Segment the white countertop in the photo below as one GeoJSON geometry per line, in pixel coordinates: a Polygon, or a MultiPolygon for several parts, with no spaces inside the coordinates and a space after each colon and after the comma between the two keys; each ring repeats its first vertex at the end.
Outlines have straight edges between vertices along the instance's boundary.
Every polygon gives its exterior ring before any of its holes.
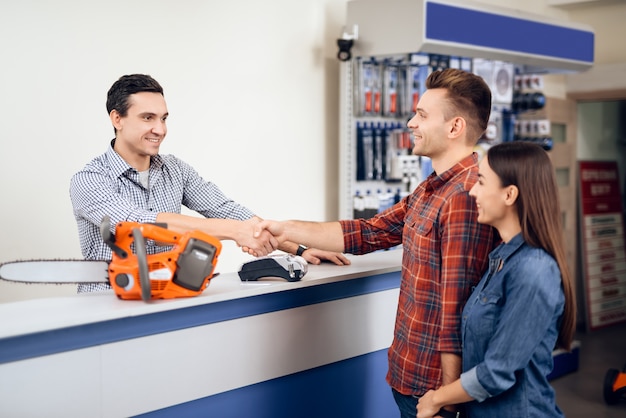
{"type": "Polygon", "coordinates": [[[35,299],[0,304],[0,339],[105,321],[189,307],[300,288],[399,271],[401,267],[402,250],[395,249],[359,256],[347,255],[353,264],[346,266],[338,266],[328,263],[308,266],[308,272],[302,280],[297,282],[288,282],[279,278],[262,280],[258,282],[242,282],[236,273],[221,274],[212,279],[207,289],[201,294],[195,297],[163,300],[155,300],[150,302],[121,300],[116,297],[113,291],[77,294],[69,297],[58,297],[35,299]]]}

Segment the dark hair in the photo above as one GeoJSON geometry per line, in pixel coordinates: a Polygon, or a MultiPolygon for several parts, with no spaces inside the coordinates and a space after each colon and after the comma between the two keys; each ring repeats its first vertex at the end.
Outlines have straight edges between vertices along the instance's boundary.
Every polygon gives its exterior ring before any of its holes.
{"type": "Polygon", "coordinates": [[[116,110],[122,117],[126,116],[129,106],[129,96],[136,93],[143,92],[153,92],[163,94],[163,89],[160,84],[149,75],[137,74],[125,75],[121,77],[112,85],[107,94],[106,108],[109,115],[112,110],[116,110]]]}
{"type": "Polygon", "coordinates": [[[528,142],[508,142],[491,146],[487,152],[487,160],[490,167],[498,176],[503,187],[513,185],[517,186],[519,193],[516,203],[523,238],[529,245],[543,249],[555,259],[560,270],[563,289],[565,297],[565,306],[561,322],[561,327],[557,345],[569,351],[575,330],[576,310],[572,278],[567,264],[557,182],[555,170],[547,153],[538,145],[528,142]]]}
{"type": "Polygon", "coordinates": [[[457,115],[462,116],[466,121],[468,129],[468,138],[472,140],[475,144],[485,131],[490,117],[492,96],[490,88],[483,79],[479,76],[469,72],[457,69],[446,69],[432,72],[428,77],[426,81],[426,89],[435,89],[439,88],[447,90],[447,98],[450,105],[448,109],[444,110],[444,118],[449,119],[457,115]]]}

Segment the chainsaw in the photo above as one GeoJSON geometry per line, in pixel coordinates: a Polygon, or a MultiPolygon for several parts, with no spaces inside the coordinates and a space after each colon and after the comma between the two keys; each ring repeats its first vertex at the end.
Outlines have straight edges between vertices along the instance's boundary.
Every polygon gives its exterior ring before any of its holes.
{"type": "Polygon", "coordinates": [[[167,224],[156,223],[118,222],[115,227],[115,233],[111,233],[110,220],[106,215],[100,226],[100,232],[104,241],[112,250],[112,259],[108,261],[78,260],[48,260],[14,261],[0,264],[0,279],[17,282],[34,283],[66,283],[75,284],[104,283],[109,284],[120,299],[135,300],[165,299],[195,296],[203,292],[215,275],[214,271],[222,245],[217,238],[195,230],[180,234],[167,229],[167,224]],[[146,238],[172,248],[160,253],[147,255],[146,238]]]}

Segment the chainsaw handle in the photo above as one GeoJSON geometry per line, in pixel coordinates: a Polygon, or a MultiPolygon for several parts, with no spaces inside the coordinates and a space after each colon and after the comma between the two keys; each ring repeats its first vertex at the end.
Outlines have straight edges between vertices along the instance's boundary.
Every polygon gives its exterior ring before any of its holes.
{"type": "MultiPolygon", "coordinates": [[[[140,229],[144,238],[152,240],[159,245],[175,244],[181,239],[182,233],[172,231],[167,228],[167,224],[161,223],[148,223],[126,222],[120,222],[116,225],[116,229],[113,243],[120,251],[124,251],[128,254],[133,253],[131,246],[134,240],[132,231],[136,228],[140,229]]],[[[126,258],[114,249],[112,250],[121,258],[126,258]]]]}
{"type": "Polygon", "coordinates": [[[111,233],[111,228],[110,217],[107,215],[105,215],[102,220],[100,226],[100,233],[103,240],[116,255],[123,259],[128,257],[128,252],[116,244],[115,234],[111,233]]]}
{"type": "Polygon", "coordinates": [[[151,289],[147,259],[147,255],[146,242],[141,230],[142,229],[136,227],[132,229],[132,233],[135,244],[135,250],[137,258],[139,273],[139,278],[142,298],[145,302],[151,299],[151,289]]]}

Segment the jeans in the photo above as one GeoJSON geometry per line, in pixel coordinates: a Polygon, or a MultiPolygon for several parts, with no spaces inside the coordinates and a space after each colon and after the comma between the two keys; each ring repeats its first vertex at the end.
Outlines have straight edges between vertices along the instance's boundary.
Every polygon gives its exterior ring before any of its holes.
{"type": "Polygon", "coordinates": [[[394,389],[392,389],[393,396],[395,401],[398,406],[400,413],[400,418],[416,418],[417,414],[417,405],[419,398],[409,395],[404,395],[400,393],[394,389]]]}

